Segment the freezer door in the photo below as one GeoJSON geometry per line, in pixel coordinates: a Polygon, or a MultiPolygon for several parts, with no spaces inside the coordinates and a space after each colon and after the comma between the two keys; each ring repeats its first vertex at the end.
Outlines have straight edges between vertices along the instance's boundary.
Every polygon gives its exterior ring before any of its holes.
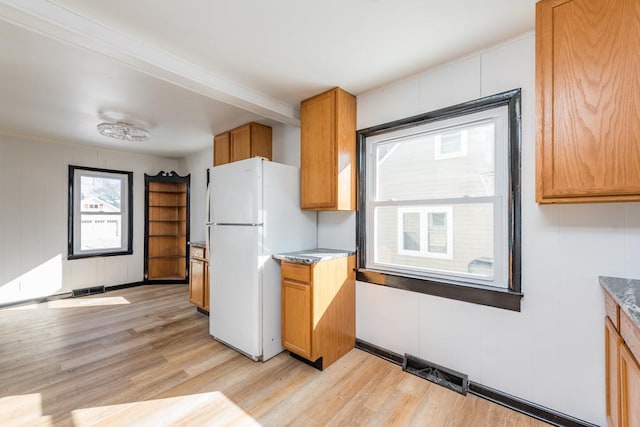
{"type": "Polygon", "coordinates": [[[237,349],[256,360],[262,359],[262,270],[259,264],[261,226],[212,226],[211,231],[210,280],[210,334],[215,338],[237,349]]]}
{"type": "Polygon", "coordinates": [[[262,158],[252,158],[215,167],[211,169],[210,196],[211,207],[210,211],[212,223],[225,224],[262,224],[262,158]]]}

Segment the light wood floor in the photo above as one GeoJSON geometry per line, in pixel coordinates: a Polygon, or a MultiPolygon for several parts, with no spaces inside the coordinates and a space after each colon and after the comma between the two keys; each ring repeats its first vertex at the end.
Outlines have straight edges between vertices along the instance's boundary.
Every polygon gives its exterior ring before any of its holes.
{"type": "Polygon", "coordinates": [[[206,425],[321,426],[377,425],[456,426],[536,426],[545,424],[471,395],[465,397],[402,371],[400,367],[359,350],[354,350],[321,373],[283,353],[265,363],[256,363],[215,341],[208,334],[208,318],[199,313],[188,302],[187,287],[182,284],[138,287],[92,296],[0,310],[0,425],[93,425],[152,426],[171,425],[202,426],[206,425]]]}

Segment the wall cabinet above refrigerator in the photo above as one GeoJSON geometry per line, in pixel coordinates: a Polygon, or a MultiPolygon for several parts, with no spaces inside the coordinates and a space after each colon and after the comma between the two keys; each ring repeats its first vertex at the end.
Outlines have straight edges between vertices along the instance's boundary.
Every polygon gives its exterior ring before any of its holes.
{"type": "Polygon", "coordinates": [[[258,156],[272,160],[272,128],[255,122],[251,122],[226,132],[219,134],[214,137],[214,151],[213,165],[217,166],[231,162],[242,160],[258,156]]]}

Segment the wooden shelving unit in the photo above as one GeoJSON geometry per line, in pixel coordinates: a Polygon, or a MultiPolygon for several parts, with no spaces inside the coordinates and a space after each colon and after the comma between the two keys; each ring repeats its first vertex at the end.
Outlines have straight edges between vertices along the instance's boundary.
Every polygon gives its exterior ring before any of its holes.
{"type": "Polygon", "coordinates": [[[145,281],[157,283],[187,283],[189,278],[188,259],[189,225],[189,194],[190,176],[181,177],[174,172],[161,172],[156,176],[145,175],[145,281]]]}

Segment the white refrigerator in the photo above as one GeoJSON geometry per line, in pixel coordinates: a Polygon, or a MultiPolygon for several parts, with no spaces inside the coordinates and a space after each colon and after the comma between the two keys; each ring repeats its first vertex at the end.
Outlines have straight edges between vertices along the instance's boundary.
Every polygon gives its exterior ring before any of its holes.
{"type": "Polygon", "coordinates": [[[272,258],[272,254],[306,249],[316,247],[316,212],[300,211],[299,194],[299,168],[256,157],[249,159],[230,163],[210,169],[209,198],[210,209],[208,226],[210,297],[210,334],[216,339],[257,361],[265,361],[283,351],[281,344],[281,301],[280,264],[272,258]]]}

